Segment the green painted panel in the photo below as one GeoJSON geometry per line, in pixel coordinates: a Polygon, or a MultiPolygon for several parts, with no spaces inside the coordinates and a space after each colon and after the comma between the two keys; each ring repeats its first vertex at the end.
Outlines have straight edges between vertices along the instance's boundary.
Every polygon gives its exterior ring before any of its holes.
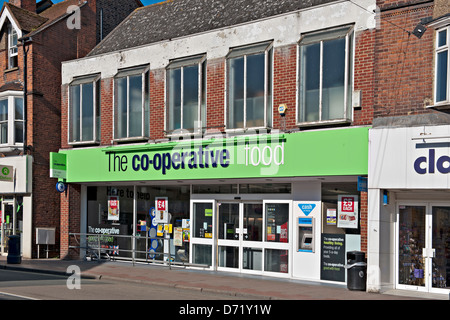
{"type": "Polygon", "coordinates": [[[134,145],[65,150],[59,151],[67,155],[67,182],[136,181],[239,178],[278,177],[348,175],[368,175],[368,127],[341,129],[299,132],[279,135],[266,135],[220,139],[198,140],[153,144],[134,145]]]}

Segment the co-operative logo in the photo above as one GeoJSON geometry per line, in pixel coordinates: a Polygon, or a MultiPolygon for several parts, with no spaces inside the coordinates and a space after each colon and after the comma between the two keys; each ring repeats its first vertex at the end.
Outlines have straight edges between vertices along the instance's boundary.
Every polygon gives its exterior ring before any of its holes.
{"type": "Polygon", "coordinates": [[[428,157],[424,156],[419,157],[415,160],[414,165],[414,169],[418,174],[435,173],[435,169],[436,170],[441,173],[445,174],[450,172],[450,156],[444,155],[436,159],[435,149],[429,149],[428,157]]]}
{"type": "Polygon", "coordinates": [[[8,167],[3,167],[1,170],[2,174],[6,176],[9,175],[10,171],[8,167]]]}

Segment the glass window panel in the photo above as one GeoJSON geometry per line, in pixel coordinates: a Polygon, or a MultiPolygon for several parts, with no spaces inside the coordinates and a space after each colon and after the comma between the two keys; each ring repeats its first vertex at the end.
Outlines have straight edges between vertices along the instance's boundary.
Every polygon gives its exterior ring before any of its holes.
{"type": "Polygon", "coordinates": [[[247,231],[246,235],[244,232],[244,241],[262,241],[263,225],[262,220],[262,213],[263,209],[262,204],[244,204],[244,214],[243,229],[247,231]]]}
{"type": "Polygon", "coordinates": [[[0,100],[0,144],[4,144],[8,143],[8,99],[3,99],[5,100],[0,100]]]}
{"type": "Polygon", "coordinates": [[[230,128],[244,128],[244,59],[242,56],[241,58],[231,59],[229,60],[228,65],[229,66],[228,71],[229,78],[228,83],[228,111],[227,118],[228,122],[227,127],[230,128]]]}
{"type": "Polygon", "coordinates": [[[288,250],[287,250],[266,249],[265,252],[265,271],[278,272],[283,273],[287,273],[288,271],[288,250]]]}
{"type": "Polygon", "coordinates": [[[268,53],[268,71],[267,78],[268,76],[267,83],[267,104],[266,108],[267,116],[267,124],[270,128],[272,125],[273,112],[272,103],[272,86],[273,82],[272,75],[273,70],[272,66],[273,62],[273,51],[271,48],[268,53]]]}
{"type": "Polygon", "coordinates": [[[129,137],[136,137],[143,136],[142,126],[142,122],[143,110],[142,111],[143,103],[143,96],[142,73],[137,75],[131,76],[129,78],[129,137]]]}
{"type": "Polygon", "coordinates": [[[169,105],[168,126],[168,130],[172,130],[181,129],[181,69],[170,69],[168,78],[169,84],[168,92],[169,96],[168,99],[169,105]]]}
{"type": "Polygon", "coordinates": [[[23,137],[23,121],[16,121],[15,124],[15,143],[22,143],[24,142],[23,137]]]}
{"type": "Polygon", "coordinates": [[[82,128],[82,141],[92,141],[94,138],[93,126],[94,122],[94,94],[93,90],[94,86],[94,83],[86,83],[81,86],[82,90],[82,124],[81,122],[82,128]]]}
{"type": "Polygon", "coordinates": [[[271,242],[278,242],[287,243],[289,238],[288,239],[289,223],[289,205],[286,203],[266,203],[266,241],[271,242]]]}
{"type": "Polygon", "coordinates": [[[201,118],[202,124],[201,122],[201,127],[206,127],[206,83],[207,75],[206,62],[205,60],[202,64],[201,77],[202,75],[201,92],[201,118]]]}
{"type": "Polygon", "coordinates": [[[15,120],[23,120],[24,118],[23,98],[14,98],[15,106],[15,120]]]}
{"type": "Polygon", "coordinates": [[[116,87],[117,91],[116,96],[115,125],[115,138],[123,138],[127,137],[127,78],[125,77],[116,79],[116,87]]]}
{"type": "Polygon", "coordinates": [[[7,121],[8,119],[8,99],[3,99],[5,100],[0,100],[0,121],[7,121]]]}
{"type": "Polygon", "coordinates": [[[441,31],[438,34],[438,47],[445,46],[447,43],[447,31],[446,29],[441,31]]]}
{"type": "Polygon", "coordinates": [[[254,248],[248,248],[244,247],[243,250],[243,269],[254,270],[262,271],[262,249],[254,248]]]}
{"type": "Polygon", "coordinates": [[[399,210],[399,271],[398,278],[399,284],[413,285],[420,286],[425,286],[424,269],[425,268],[422,250],[425,246],[425,214],[426,208],[423,206],[405,206],[399,210]]]}
{"type": "Polygon", "coordinates": [[[183,129],[190,129],[197,128],[199,124],[195,124],[198,120],[198,111],[199,107],[198,98],[199,97],[198,92],[199,85],[198,72],[198,65],[193,65],[195,66],[184,67],[183,72],[183,129]]]}
{"type": "Polygon", "coordinates": [[[319,110],[320,96],[319,88],[320,90],[320,44],[313,44],[311,45],[301,46],[300,51],[301,60],[300,81],[300,104],[301,112],[299,113],[300,117],[299,122],[308,122],[320,120],[319,110]]]}
{"type": "Polygon", "coordinates": [[[221,203],[219,210],[219,217],[218,238],[220,239],[235,240],[239,240],[239,235],[236,230],[240,228],[239,223],[239,204],[235,203],[221,203]]]}
{"type": "Polygon", "coordinates": [[[345,79],[345,39],[338,39],[336,40],[327,41],[323,43],[323,68],[322,101],[322,120],[339,119],[344,118],[344,101],[345,79]]]}
{"type": "Polygon", "coordinates": [[[447,100],[448,75],[448,51],[444,51],[437,54],[437,59],[436,82],[436,102],[444,101],[447,100]]]}
{"type": "Polygon", "coordinates": [[[145,136],[149,136],[150,134],[150,92],[149,71],[147,71],[144,76],[144,131],[143,135],[145,136]]]}
{"type": "Polygon", "coordinates": [[[264,126],[264,101],[265,79],[265,54],[251,55],[247,56],[247,89],[247,102],[246,109],[247,127],[257,127],[264,126]]]}
{"type": "Polygon", "coordinates": [[[219,263],[219,267],[238,268],[239,266],[239,248],[237,247],[225,246],[220,246],[218,247],[219,263]]]}
{"type": "Polygon", "coordinates": [[[237,194],[237,184],[223,184],[211,185],[207,185],[201,184],[203,185],[192,185],[192,193],[195,194],[237,194]]]}
{"type": "Polygon", "coordinates": [[[213,230],[212,229],[212,217],[213,219],[212,212],[213,212],[212,203],[194,203],[193,210],[194,210],[193,215],[194,222],[193,225],[193,236],[199,238],[207,238],[209,233],[212,235],[213,230]]]}
{"type": "Polygon", "coordinates": [[[435,250],[435,256],[433,259],[433,271],[432,286],[438,288],[450,288],[450,254],[449,247],[450,227],[450,207],[433,207],[432,212],[432,246],[435,250]]]}
{"type": "Polygon", "coordinates": [[[81,122],[80,115],[80,85],[74,85],[70,87],[70,102],[71,100],[70,107],[70,122],[71,126],[70,131],[70,141],[80,141],[80,120],[81,122]]]}
{"type": "Polygon", "coordinates": [[[193,263],[196,264],[201,264],[210,266],[212,262],[212,246],[210,245],[193,244],[192,251],[193,259],[193,263]]]}

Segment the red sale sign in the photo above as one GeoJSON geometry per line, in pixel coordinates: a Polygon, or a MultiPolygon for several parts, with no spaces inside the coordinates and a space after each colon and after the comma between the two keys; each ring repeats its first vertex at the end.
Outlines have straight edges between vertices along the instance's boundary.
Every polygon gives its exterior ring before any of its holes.
{"type": "Polygon", "coordinates": [[[341,212],[352,212],[356,211],[354,209],[355,200],[354,197],[342,197],[341,204],[341,212]]]}
{"type": "Polygon", "coordinates": [[[338,195],[338,215],[337,228],[358,228],[358,216],[359,212],[358,209],[358,195],[338,195]]]}
{"type": "Polygon", "coordinates": [[[166,211],[167,209],[167,199],[165,198],[157,198],[156,201],[156,208],[157,206],[156,210],[161,211],[166,211]]]}

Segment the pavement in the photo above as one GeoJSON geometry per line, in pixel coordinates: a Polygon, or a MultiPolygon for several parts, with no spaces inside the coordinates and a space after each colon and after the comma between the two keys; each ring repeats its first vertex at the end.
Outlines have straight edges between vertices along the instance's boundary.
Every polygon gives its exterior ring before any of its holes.
{"type": "Polygon", "coordinates": [[[134,263],[126,261],[95,261],[48,259],[22,259],[20,264],[7,263],[7,256],[0,256],[0,270],[4,269],[47,273],[63,275],[72,275],[72,272],[67,272],[69,266],[79,266],[82,278],[105,279],[146,283],[153,285],[195,290],[225,294],[233,296],[245,297],[256,300],[260,299],[283,300],[449,300],[449,295],[432,294],[398,290],[391,290],[381,293],[369,293],[365,291],[350,290],[343,284],[304,281],[246,274],[203,270],[172,266],[141,263],[134,263]]]}

